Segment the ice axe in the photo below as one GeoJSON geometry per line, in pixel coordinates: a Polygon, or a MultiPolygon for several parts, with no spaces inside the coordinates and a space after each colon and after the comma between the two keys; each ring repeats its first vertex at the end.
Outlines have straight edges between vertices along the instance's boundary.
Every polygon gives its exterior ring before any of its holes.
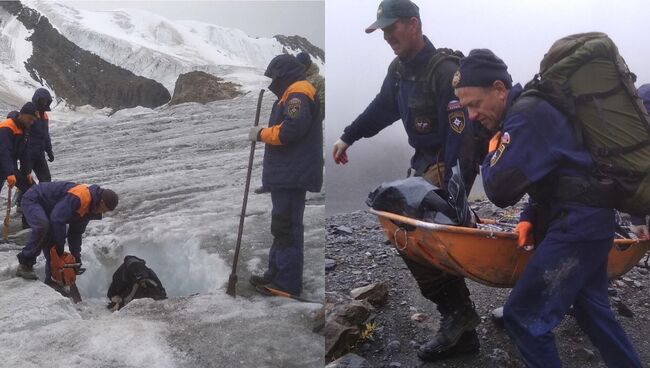
{"type": "Polygon", "coordinates": [[[11,201],[12,187],[8,187],[8,190],[6,214],[3,225],[3,239],[6,243],[8,241],[9,229],[10,218],[11,210],[11,201]]]}
{"type": "MultiPolygon", "coordinates": [[[[234,258],[233,261],[232,271],[229,277],[227,290],[227,294],[236,297],[237,269],[238,258],[240,249],[247,203],[248,195],[250,184],[255,148],[256,142],[252,141],[251,143],[248,166],[243,201],[240,219],[237,239],[234,258]]],[[[265,90],[261,89],[259,94],[254,125],[257,128],[259,121],[262,101],[265,90]]]]}

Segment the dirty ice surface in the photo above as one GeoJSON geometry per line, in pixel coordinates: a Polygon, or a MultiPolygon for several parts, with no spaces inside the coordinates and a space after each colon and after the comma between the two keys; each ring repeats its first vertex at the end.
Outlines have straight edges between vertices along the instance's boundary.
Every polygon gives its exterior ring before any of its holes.
{"type": "MultiPolygon", "coordinates": [[[[149,109],[122,110],[109,117],[89,114],[61,114],[65,120],[57,120],[57,111],[51,113],[51,132],[56,160],[50,166],[54,179],[97,184],[113,189],[121,196],[118,208],[101,221],[91,221],[83,240],[82,259],[87,271],[77,279],[83,302],[75,305],[40,282],[31,282],[12,277],[16,266],[15,255],[28,238],[29,230],[21,232],[19,215],[12,215],[10,242],[0,244],[0,355],[4,367],[323,367],[323,338],[312,332],[312,317],[321,307],[315,303],[301,303],[289,299],[263,297],[253,292],[247,282],[249,274],[264,271],[270,241],[270,195],[250,193],[238,271],[237,298],[233,299],[225,293],[235,245],[250,145],[246,138],[253,121],[257,96],[249,95],[235,100],[149,109]],[[143,258],[156,272],[170,295],[166,301],[136,300],[118,312],[110,313],[105,307],[107,300],[105,296],[112,274],[128,253],[143,258]]],[[[305,214],[305,238],[304,297],[321,301],[324,296],[323,248],[324,244],[324,202],[322,194],[309,194],[305,214]]],[[[258,142],[251,189],[260,185],[263,148],[258,142]]],[[[273,98],[267,93],[260,123],[265,125],[273,98]]],[[[35,269],[42,279],[44,259],[40,257],[35,269]]],[[[7,198],[5,187],[0,197],[7,198]]]]}

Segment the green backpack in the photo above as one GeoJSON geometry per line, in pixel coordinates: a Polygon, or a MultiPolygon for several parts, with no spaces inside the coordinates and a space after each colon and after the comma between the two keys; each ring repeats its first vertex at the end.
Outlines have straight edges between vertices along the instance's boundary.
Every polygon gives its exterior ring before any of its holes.
{"type": "Polygon", "coordinates": [[[634,84],[636,77],[629,69],[612,40],[604,33],[593,32],[568,36],[556,41],[545,55],[540,64],[540,72],[526,86],[522,96],[531,95],[542,97],[567,116],[574,125],[579,137],[589,150],[596,164],[594,177],[615,182],[615,198],[611,201],[615,208],[627,213],[641,215],[650,214],[650,117],[636,91],[634,84]]]}

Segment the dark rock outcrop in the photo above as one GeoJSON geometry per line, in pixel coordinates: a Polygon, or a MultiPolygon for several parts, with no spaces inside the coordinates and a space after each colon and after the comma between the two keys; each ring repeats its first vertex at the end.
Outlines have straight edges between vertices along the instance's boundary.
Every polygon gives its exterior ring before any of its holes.
{"type": "Polygon", "coordinates": [[[231,82],[225,82],[220,78],[202,71],[193,71],[179,76],[176,82],[173,96],[170,105],[172,105],[189,102],[194,102],[205,103],[217,100],[231,99],[242,94],[240,90],[239,85],[231,82]]]}
{"type": "Polygon", "coordinates": [[[309,42],[306,38],[299,36],[291,36],[277,35],[273,37],[284,46],[297,50],[303,51],[309,53],[313,57],[317,57],[324,62],[325,60],[325,54],[323,50],[309,42]]]}
{"type": "Polygon", "coordinates": [[[33,30],[33,34],[28,39],[32,43],[33,53],[26,63],[26,67],[32,77],[42,83],[44,79],[58,96],[75,106],[90,105],[96,108],[111,108],[115,110],[137,106],[154,107],[167,103],[170,99],[169,91],[161,84],[153,80],[136,75],[129,71],[109,63],[91,52],[82,49],[55,30],[47,18],[31,8],[25,7],[19,2],[1,1],[0,6],[13,15],[29,30],[33,30]]]}

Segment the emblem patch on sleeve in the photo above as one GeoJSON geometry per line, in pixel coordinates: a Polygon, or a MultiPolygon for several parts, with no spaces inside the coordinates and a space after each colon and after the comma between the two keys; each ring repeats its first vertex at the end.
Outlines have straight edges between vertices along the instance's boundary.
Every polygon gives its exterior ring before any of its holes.
{"type": "Polygon", "coordinates": [[[295,118],[299,116],[300,114],[301,104],[301,100],[298,98],[293,98],[287,102],[287,113],[290,118],[295,118]]]}
{"type": "Polygon", "coordinates": [[[414,128],[418,133],[423,134],[427,134],[433,131],[433,125],[428,117],[416,117],[414,123],[414,128]]]}
{"type": "Polygon", "coordinates": [[[511,138],[508,132],[505,132],[502,136],[500,140],[500,143],[497,149],[490,160],[490,167],[494,166],[501,157],[507,146],[511,141],[511,138]]]}
{"type": "Polygon", "coordinates": [[[464,129],[466,124],[465,123],[465,119],[464,112],[462,111],[454,111],[449,114],[449,120],[450,126],[455,132],[461,134],[464,129]]]}
{"type": "Polygon", "coordinates": [[[458,100],[453,100],[448,102],[447,111],[456,110],[463,108],[462,107],[462,106],[458,100]]]}

